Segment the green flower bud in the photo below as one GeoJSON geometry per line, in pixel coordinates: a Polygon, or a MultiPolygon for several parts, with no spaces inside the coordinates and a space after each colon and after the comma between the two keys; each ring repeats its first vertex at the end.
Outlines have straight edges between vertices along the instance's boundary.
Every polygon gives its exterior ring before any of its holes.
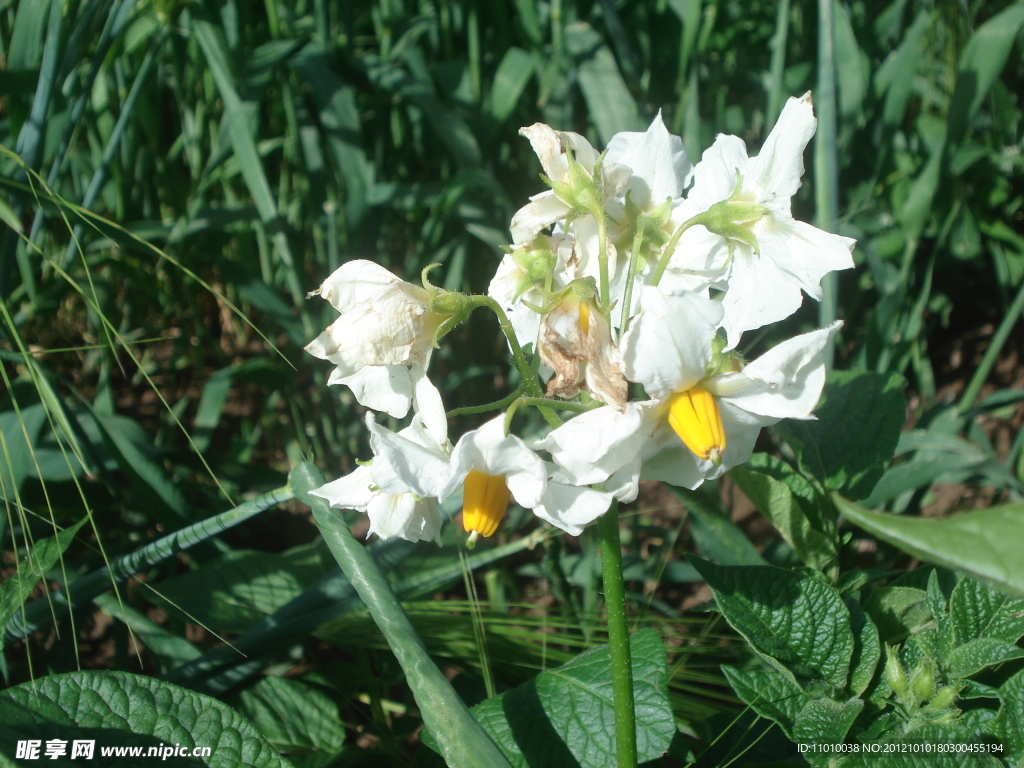
{"type": "Polygon", "coordinates": [[[915,704],[928,700],[935,694],[935,687],[936,683],[935,674],[931,663],[927,661],[921,661],[911,674],[910,679],[910,688],[915,704]]]}
{"type": "Polygon", "coordinates": [[[906,672],[898,657],[898,650],[892,646],[887,645],[886,650],[887,658],[884,672],[886,682],[892,690],[896,693],[900,700],[904,700],[908,689],[908,680],[906,672]]]}
{"type": "Polygon", "coordinates": [[[928,703],[927,708],[933,710],[942,710],[951,707],[957,700],[959,693],[959,687],[954,685],[947,685],[938,690],[928,703]]]}

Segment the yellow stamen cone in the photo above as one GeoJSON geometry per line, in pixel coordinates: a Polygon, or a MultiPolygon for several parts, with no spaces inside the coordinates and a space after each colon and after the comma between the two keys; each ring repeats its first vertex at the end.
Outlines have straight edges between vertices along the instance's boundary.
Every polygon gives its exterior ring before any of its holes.
{"type": "Polygon", "coordinates": [[[589,319],[590,311],[586,302],[581,301],[579,305],[578,330],[581,337],[587,336],[589,332],[589,319]]]}
{"type": "Polygon", "coordinates": [[[675,393],[669,400],[669,424],[687,447],[697,456],[710,461],[716,466],[720,465],[726,446],[726,440],[721,418],[716,402],[712,394],[698,385],[684,392],[675,393]]]}
{"type": "Polygon", "coordinates": [[[464,483],[463,526],[468,533],[477,533],[482,536],[489,537],[495,532],[506,511],[510,498],[510,492],[506,485],[504,475],[496,476],[487,475],[476,470],[470,470],[464,483]]]}

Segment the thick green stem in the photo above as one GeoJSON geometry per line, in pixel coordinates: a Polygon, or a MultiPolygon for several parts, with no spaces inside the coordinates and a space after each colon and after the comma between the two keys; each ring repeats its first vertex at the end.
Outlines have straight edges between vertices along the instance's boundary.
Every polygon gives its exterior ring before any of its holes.
{"type": "Polygon", "coordinates": [[[638,759],[637,754],[635,715],[631,658],[627,625],[617,502],[597,522],[608,629],[615,715],[616,751],[618,768],[635,768],[638,759]]]}

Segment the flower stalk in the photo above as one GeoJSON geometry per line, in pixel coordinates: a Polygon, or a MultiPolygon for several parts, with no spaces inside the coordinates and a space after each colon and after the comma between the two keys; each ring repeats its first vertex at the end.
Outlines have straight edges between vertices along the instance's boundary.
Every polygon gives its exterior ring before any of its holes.
{"type": "Polygon", "coordinates": [[[609,640],[615,722],[617,768],[636,768],[638,759],[637,754],[635,711],[631,657],[627,624],[619,524],[618,505],[613,502],[612,507],[597,522],[609,640]]]}

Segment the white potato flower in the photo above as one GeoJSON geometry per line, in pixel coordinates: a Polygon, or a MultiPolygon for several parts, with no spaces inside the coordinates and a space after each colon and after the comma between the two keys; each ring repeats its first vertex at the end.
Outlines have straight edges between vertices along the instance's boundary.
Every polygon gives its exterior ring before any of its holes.
{"type": "MultiPolygon", "coordinates": [[[[694,183],[683,204],[672,213],[676,224],[703,213],[704,225],[694,226],[683,234],[668,271],[683,274],[722,274],[724,323],[730,349],[737,345],[742,333],[788,317],[802,304],[802,291],[818,301],[822,298],[821,280],[827,273],[852,267],[853,239],[825,232],[791,216],[791,199],[800,187],[804,168],[802,156],[816,126],[809,92],[799,99],[790,98],[757,157],[749,158],[743,141],[735,136],[719,135],[693,170],[694,183]]],[[[670,276],[665,287],[674,284],[670,276]]]]}
{"type": "Polygon", "coordinates": [[[370,522],[369,535],[375,534],[384,539],[399,537],[413,542],[431,540],[441,545],[440,532],[443,521],[438,505],[437,492],[448,474],[447,440],[440,443],[432,436],[418,416],[409,427],[395,433],[377,424],[371,412],[367,420],[374,457],[371,463],[359,467],[350,474],[314,490],[312,494],[325,499],[335,508],[356,510],[367,514],[370,522]]]}
{"type": "Polygon", "coordinates": [[[309,354],[336,364],[327,383],[347,385],[361,405],[400,418],[404,417],[413,403],[435,435],[442,434],[443,410],[439,395],[426,376],[436,332],[446,317],[430,309],[430,295],[424,288],[402,280],[378,264],[365,260],[354,260],[343,265],[308,296],[320,295],[341,313],[340,317],[304,348],[309,354]]]}

